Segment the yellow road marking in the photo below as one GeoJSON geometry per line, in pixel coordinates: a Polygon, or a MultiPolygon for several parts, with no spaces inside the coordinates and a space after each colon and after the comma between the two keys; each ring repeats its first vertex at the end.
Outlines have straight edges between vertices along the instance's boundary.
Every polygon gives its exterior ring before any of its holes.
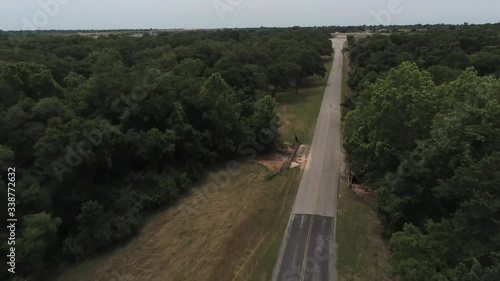
{"type": "MultiPolygon", "coordinates": [[[[302,266],[301,271],[300,281],[303,281],[305,277],[305,272],[307,260],[308,250],[310,242],[310,238],[312,230],[313,218],[315,211],[316,213],[317,207],[318,197],[320,192],[319,191],[321,187],[321,184],[323,180],[324,172],[324,168],[323,170],[325,159],[327,157],[323,157],[321,165],[321,170],[319,182],[317,191],[314,203],[314,206],[313,211],[310,218],[309,228],[307,236],[303,262],[302,266]]],[[[326,151],[327,145],[328,142],[325,139],[324,151],[326,151]]],[[[327,117],[329,117],[328,111],[327,113],[327,117]]],[[[327,125],[327,133],[329,127],[327,125]]]]}
{"type": "Polygon", "coordinates": [[[307,259],[308,249],[310,242],[310,236],[312,231],[312,227],[313,221],[312,216],[310,217],[308,233],[307,235],[305,249],[301,271],[300,281],[303,281],[305,276],[306,263],[307,259]]]}

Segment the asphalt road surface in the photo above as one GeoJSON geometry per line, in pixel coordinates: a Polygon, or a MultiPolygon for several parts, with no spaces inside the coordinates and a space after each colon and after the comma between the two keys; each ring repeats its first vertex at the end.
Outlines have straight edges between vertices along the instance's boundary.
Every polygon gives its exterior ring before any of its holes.
{"type": "Polygon", "coordinates": [[[327,84],[316,126],[310,151],[296,198],[283,243],[280,250],[280,255],[274,272],[273,281],[332,281],[336,279],[335,260],[335,221],[337,210],[337,199],[340,168],[339,164],[341,147],[340,120],[341,87],[343,64],[342,49],[345,38],[332,39],[332,44],[335,51],[334,61],[327,84]]]}

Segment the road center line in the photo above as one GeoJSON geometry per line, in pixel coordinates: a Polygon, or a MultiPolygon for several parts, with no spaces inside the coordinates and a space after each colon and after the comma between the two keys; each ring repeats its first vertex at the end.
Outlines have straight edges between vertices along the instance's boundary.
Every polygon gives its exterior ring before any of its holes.
{"type": "MultiPolygon", "coordinates": [[[[324,172],[324,164],[326,156],[322,158],[321,167],[321,172],[317,190],[314,203],[313,211],[311,216],[310,217],[309,227],[304,252],[304,256],[301,271],[300,281],[304,281],[306,267],[307,261],[308,252],[311,236],[313,222],[313,218],[316,214],[318,199],[321,188],[321,183],[323,182],[324,172]]],[[[326,151],[328,142],[326,139],[324,142],[324,150],[322,151],[326,151]]],[[[326,133],[328,137],[328,135],[329,127],[327,122],[324,123],[328,126],[326,126],[326,133]]],[[[330,112],[326,111],[326,116],[328,122],[329,113],[330,112]]],[[[321,115],[321,110],[323,107],[323,105],[320,109],[320,113],[321,115]]]]}

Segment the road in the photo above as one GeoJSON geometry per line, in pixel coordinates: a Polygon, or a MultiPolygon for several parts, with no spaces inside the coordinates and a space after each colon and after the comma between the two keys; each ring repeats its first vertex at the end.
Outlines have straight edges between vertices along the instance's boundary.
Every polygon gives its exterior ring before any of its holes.
{"type": "Polygon", "coordinates": [[[340,120],[341,87],[343,64],[342,49],[345,39],[341,38],[332,39],[332,44],[335,51],[334,61],[327,84],[316,126],[310,151],[298,191],[283,243],[280,250],[280,255],[274,272],[273,281],[332,281],[336,279],[335,260],[335,221],[337,210],[337,200],[340,168],[339,164],[341,147],[340,120]]]}

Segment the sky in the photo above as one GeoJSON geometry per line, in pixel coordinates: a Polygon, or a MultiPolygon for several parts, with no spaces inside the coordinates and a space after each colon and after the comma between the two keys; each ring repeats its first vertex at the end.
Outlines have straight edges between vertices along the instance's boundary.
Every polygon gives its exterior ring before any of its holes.
{"type": "Polygon", "coordinates": [[[500,1],[496,0],[330,0],[125,0],[0,0],[0,30],[67,29],[143,29],[156,28],[160,29],[177,28],[220,28],[274,26],[280,27],[295,26],[351,25],[438,23],[460,24],[465,22],[474,23],[493,23],[500,22],[500,1]]]}

